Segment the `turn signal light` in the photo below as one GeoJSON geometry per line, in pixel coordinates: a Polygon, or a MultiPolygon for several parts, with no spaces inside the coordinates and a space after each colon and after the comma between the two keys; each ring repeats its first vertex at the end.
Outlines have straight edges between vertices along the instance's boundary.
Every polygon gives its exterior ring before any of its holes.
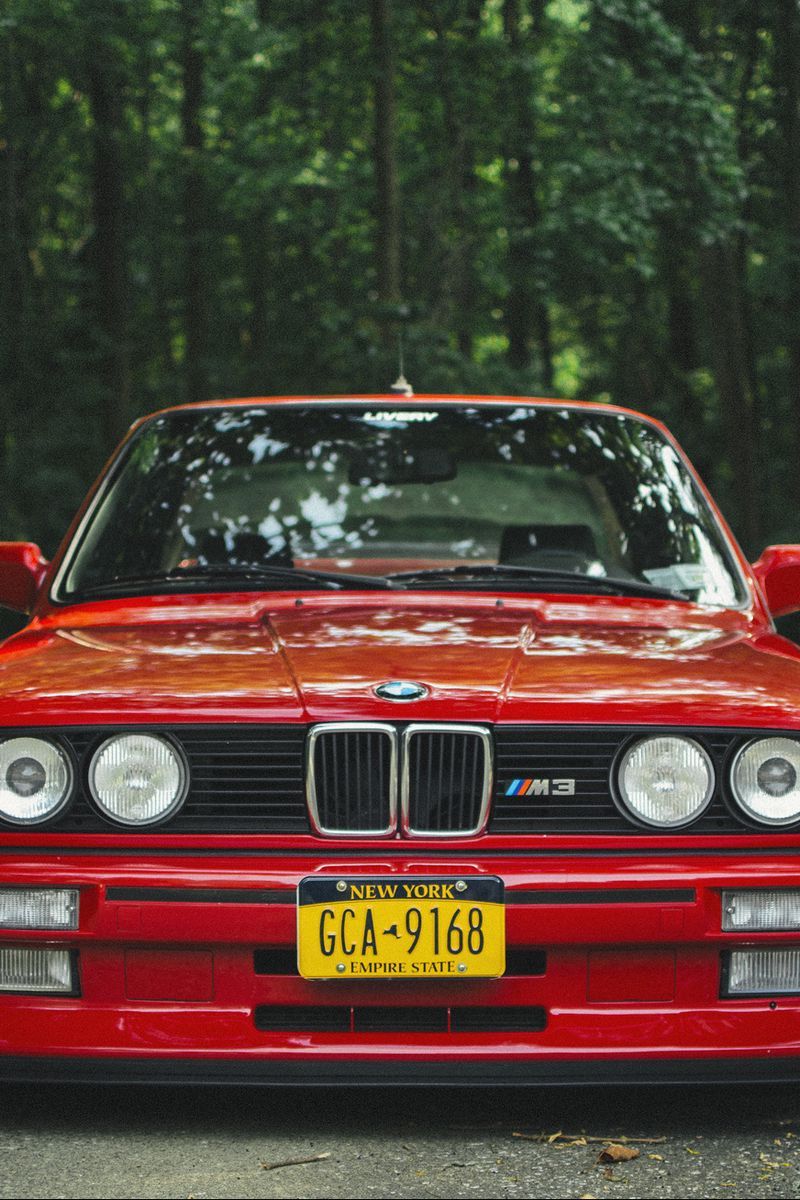
{"type": "Polygon", "coordinates": [[[78,928],[78,889],[1,888],[0,893],[0,928],[13,929],[73,930],[78,928]]]}
{"type": "Polygon", "coordinates": [[[800,890],[781,889],[759,890],[748,891],[726,891],[722,893],[722,928],[726,931],[771,931],[800,929],[800,890]]]}

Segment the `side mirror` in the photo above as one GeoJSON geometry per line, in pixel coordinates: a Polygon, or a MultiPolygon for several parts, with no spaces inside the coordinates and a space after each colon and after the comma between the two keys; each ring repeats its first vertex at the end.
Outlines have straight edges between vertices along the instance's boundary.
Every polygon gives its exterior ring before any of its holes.
{"type": "Polygon", "coordinates": [[[779,617],[800,610],[800,545],[777,545],[766,548],[757,562],[753,564],[753,569],[765,595],[768,606],[773,617],[779,617]]]}
{"type": "Polygon", "coordinates": [[[36,544],[24,542],[0,542],[0,606],[24,613],[29,613],[32,609],[46,573],[47,563],[36,544]]]}

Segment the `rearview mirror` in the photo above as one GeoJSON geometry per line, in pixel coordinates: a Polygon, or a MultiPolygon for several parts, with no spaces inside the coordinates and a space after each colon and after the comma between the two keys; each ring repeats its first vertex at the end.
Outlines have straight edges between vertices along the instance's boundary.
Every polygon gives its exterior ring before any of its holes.
{"type": "Polygon", "coordinates": [[[390,485],[443,482],[455,479],[457,472],[456,461],[448,449],[439,447],[422,447],[414,449],[401,449],[390,443],[383,442],[356,453],[350,463],[348,477],[350,483],[356,486],[367,486],[379,483],[390,485]]]}

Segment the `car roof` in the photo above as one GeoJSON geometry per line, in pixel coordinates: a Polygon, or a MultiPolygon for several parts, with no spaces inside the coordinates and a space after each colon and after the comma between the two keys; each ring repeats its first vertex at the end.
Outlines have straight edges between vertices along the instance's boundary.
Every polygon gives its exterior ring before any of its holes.
{"type": "Polygon", "coordinates": [[[299,404],[318,406],[341,404],[367,405],[376,404],[395,409],[407,407],[411,409],[429,404],[464,404],[542,407],[560,409],[572,409],[616,415],[632,418],[651,424],[665,433],[670,433],[659,420],[637,410],[607,402],[545,397],[525,397],[516,395],[424,394],[409,395],[389,392],[361,394],[347,393],[319,396],[298,394],[242,397],[198,401],[165,407],[139,418],[133,428],[153,417],[173,412],[268,405],[299,404]]]}

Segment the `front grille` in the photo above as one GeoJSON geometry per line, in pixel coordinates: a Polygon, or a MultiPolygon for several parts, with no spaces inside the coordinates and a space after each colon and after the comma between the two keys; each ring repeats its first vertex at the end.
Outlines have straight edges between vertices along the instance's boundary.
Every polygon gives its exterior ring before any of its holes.
{"type": "Polygon", "coordinates": [[[713,762],[716,784],[712,802],[697,821],[668,835],[672,838],[693,834],[785,836],[800,825],[772,828],[748,820],[728,791],[728,767],[736,752],[751,739],[782,732],[769,729],[498,725],[494,729],[465,725],[342,723],[309,728],[301,725],[136,726],[168,736],[181,746],[189,765],[190,785],[185,805],[163,825],[122,829],[102,816],[89,798],[86,778],[92,753],[110,734],[130,731],[131,727],[57,728],[28,727],[0,732],[0,737],[26,733],[55,740],[70,755],[76,783],[74,799],[51,822],[28,829],[0,821],[0,831],[14,837],[63,833],[111,833],[146,838],[161,834],[309,834],[311,808],[306,786],[313,763],[320,832],[377,836],[400,821],[392,816],[399,807],[407,834],[439,836],[463,835],[481,824],[481,779],[494,778],[489,834],[596,834],[663,837],[662,831],[643,827],[626,818],[612,799],[610,777],[615,759],[626,742],[646,735],[677,733],[697,739],[713,762]],[[397,774],[406,763],[401,797],[397,774]]]}
{"type": "Polygon", "coordinates": [[[404,753],[402,798],[403,829],[411,834],[433,836],[478,833],[487,820],[491,786],[491,737],[487,730],[479,727],[428,725],[409,725],[403,739],[404,753]]]}
{"type": "Polygon", "coordinates": [[[385,835],[394,831],[396,821],[397,793],[397,734],[393,727],[375,723],[318,725],[309,736],[307,759],[307,783],[309,814],[312,824],[317,831],[329,835],[385,835]]]}
{"type": "Polygon", "coordinates": [[[406,727],[402,737],[402,755],[397,755],[398,735],[393,726],[367,722],[326,724],[313,727],[309,738],[307,787],[310,822],[317,832],[327,835],[387,835],[395,832],[397,815],[398,757],[402,760],[401,806],[403,832],[421,836],[467,835],[481,831],[487,819],[491,787],[491,734],[481,727],[416,724],[406,727]]]}

